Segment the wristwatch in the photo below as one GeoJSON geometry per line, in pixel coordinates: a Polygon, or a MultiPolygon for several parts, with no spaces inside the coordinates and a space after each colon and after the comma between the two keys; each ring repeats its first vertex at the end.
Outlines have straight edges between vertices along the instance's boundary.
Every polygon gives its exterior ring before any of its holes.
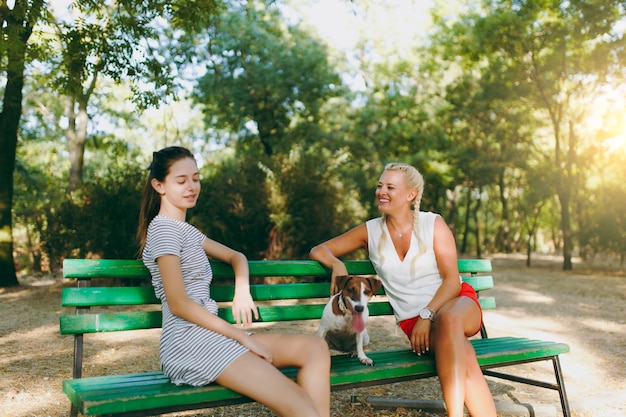
{"type": "Polygon", "coordinates": [[[424,307],[419,313],[419,317],[424,320],[427,320],[434,321],[436,312],[432,309],[428,307],[424,307]]]}

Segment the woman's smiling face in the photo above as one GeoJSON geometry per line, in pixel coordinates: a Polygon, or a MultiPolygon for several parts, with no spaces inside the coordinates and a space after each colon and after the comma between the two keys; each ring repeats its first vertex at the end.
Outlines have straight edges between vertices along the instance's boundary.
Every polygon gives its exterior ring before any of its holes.
{"type": "Polygon", "coordinates": [[[404,172],[397,170],[388,170],[383,172],[380,178],[377,186],[375,195],[377,200],[378,208],[381,212],[387,212],[394,211],[410,203],[414,195],[413,190],[408,187],[404,172]]]}

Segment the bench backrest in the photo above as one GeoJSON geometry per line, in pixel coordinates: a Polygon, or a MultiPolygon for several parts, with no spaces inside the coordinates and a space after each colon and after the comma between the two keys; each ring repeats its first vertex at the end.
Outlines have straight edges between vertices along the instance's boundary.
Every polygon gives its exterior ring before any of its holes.
{"type": "MultiPolygon", "coordinates": [[[[63,264],[64,278],[77,279],[77,288],[63,288],[61,303],[62,307],[76,307],[75,314],[61,315],[60,320],[60,334],[78,334],[156,328],[161,327],[161,312],[158,306],[160,302],[155,296],[152,286],[118,286],[96,287],[90,285],[91,280],[103,278],[150,282],[150,273],[140,260],[112,260],[66,259],[63,264]],[[122,311],[108,311],[98,312],[91,308],[100,306],[128,306],[122,311]],[[139,305],[158,305],[150,311],[136,311],[139,305]]],[[[329,282],[330,272],[316,261],[300,260],[270,260],[266,261],[249,261],[250,277],[291,277],[293,283],[275,284],[251,284],[251,293],[258,306],[261,322],[319,319],[329,296],[329,282]],[[313,278],[321,278],[324,282],[309,282],[313,278]]],[[[492,272],[491,261],[480,259],[459,260],[458,265],[464,281],[473,286],[478,293],[493,287],[492,276],[480,274],[492,272]]],[[[211,296],[220,303],[219,316],[234,323],[230,306],[234,292],[234,285],[211,285],[211,296]]],[[[370,261],[345,261],[349,275],[376,275],[370,261]]],[[[375,298],[368,304],[370,316],[394,314],[384,296],[375,298]]],[[[216,261],[211,261],[214,278],[233,278],[233,271],[230,265],[216,261]]],[[[495,300],[490,297],[480,297],[482,309],[495,309],[495,300]]],[[[380,294],[385,295],[382,288],[380,294]]]]}

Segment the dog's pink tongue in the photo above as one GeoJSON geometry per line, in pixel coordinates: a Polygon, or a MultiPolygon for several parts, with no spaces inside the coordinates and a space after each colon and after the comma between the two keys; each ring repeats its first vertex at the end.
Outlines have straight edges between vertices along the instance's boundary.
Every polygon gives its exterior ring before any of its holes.
{"type": "Polygon", "coordinates": [[[354,312],[352,316],[352,324],[353,330],[357,333],[358,333],[362,332],[365,328],[364,319],[363,321],[362,313],[358,313],[354,312]]]}

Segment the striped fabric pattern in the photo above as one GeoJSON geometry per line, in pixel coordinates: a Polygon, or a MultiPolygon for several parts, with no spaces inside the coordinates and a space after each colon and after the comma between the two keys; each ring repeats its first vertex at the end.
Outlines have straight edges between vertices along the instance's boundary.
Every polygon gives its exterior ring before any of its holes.
{"type": "Polygon", "coordinates": [[[232,339],[189,322],[172,314],[169,308],[163,287],[162,278],[156,260],[163,255],[174,255],[180,258],[182,274],[188,296],[213,314],[217,314],[218,308],[217,304],[210,296],[210,285],[213,277],[210,264],[202,246],[205,236],[191,224],[160,215],[154,218],[149,225],[145,249],[142,254],[143,262],[150,271],[155,294],[162,301],[163,327],[160,342],[160,361],[163,372],[177,385],[201,386],[213,382],[227,366],[248,350],[232,339]]]}

